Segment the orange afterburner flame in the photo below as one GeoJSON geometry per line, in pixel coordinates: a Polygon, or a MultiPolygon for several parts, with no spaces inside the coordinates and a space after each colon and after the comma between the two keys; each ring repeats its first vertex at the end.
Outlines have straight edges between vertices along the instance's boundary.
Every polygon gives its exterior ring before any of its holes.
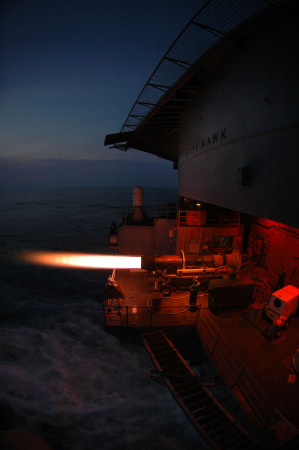
{"type": "Polygon", "coordinates": [[[87,254],[75,253],[33,251],[31,252],[27,252],[22,255],[22,260],[32,264],[57,267],[70,268],[102,269],[141,269],[141,256],[135,256],[111,255],[87,254]]]}

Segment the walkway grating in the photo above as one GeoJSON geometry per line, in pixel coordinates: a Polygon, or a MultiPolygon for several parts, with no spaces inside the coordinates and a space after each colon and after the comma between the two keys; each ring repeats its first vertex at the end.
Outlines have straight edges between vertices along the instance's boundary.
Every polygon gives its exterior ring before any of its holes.
{"type": "Polygon", "coordinates": [[[142,338],[145,346],[149,354],[153,360],[160,374],[177,401],[193,424],[212,448],[220,450],[237,450],[258,449],[257,443],[251,435],[242,427],[238,423],[220,403],[200,380],[192,370],[162,330],[153,332],[142,334],[142,338]]]}

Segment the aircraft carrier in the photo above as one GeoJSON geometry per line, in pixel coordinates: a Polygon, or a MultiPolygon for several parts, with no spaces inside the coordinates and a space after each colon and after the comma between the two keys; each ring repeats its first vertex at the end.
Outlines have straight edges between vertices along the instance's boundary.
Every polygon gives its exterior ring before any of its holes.
{"type": "Polygon", "coordinates": [[[143,203],[143,191],[141,187],[134,188],[132,206],[123,217],[120,225],[113,224],[109,235],[110,245],[118,255],[141,255],[141,269],[115,270],[108,279],[104,306],[105,324],[109,329],[139,330],[157,369],[186,413],[203,434],[211,448],[297,448],[299,423],[298,399],[299,393],[298,373],[299,321],[298,307],[299,275],[298,144],[299,140],[298,107],[299,54],[298,5],[296,1],[257,1],[233,2],[222,0],[210,0],[204,4],[167,51],[140,93],[119,133],[106,136],[105,145],[125,151],[134,148],[171,161],[178,174],[178,203],[165,205],[150,215],[143,203]],[[177,329],[194,331],[197,338],[191,346],[201,346],[257,432],[257,440],[245,439],[243,432],[228,433],[233,417],[224,416],[218,410],[214,413],[200,402],[205,395],[192,385],[179,388],[176,382],[178,376],[197,377],[185,364],[176,370],[176,358],[186,361],[168,337],[177,329]],[[161,356],[161,348],[168,354],[169,366],[161,356]]]}

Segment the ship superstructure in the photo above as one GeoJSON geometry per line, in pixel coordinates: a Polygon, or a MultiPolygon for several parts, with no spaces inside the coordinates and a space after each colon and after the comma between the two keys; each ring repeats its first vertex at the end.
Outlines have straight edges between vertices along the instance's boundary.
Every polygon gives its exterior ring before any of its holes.
{"type": "Polygon", "coordinates": [[[121,225],[111,229],[110,243],[119,254],[142,255],[142,270],[115,270],[108,283],[104,308],[106,325],[112,327],[129,327],[166,330],[175,327],[193,327],[228,385],[257,425],[273,432],[277,448],[298,435],[299,417],[297,404],[299,328],[298,300],[299,274],[298,144],[299,140],[298,105],[299,55],[298,6],[296,1],[264,1],[232,2],[212,0],[205,3],[164,56],[132,108],[120,133],[106,136],[105,144],[125,150],[135,148],[172,161],[178,173],[178,205],[168,205],[156,215],[147,214],[142,201],[142,191],[139,187],[134,193],[131,213],[125,215],[121,225]]]}

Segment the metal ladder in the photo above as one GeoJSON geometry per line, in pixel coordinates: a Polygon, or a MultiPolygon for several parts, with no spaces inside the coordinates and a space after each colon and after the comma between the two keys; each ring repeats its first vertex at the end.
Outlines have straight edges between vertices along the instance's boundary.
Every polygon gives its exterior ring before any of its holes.
{"type": "Polygon", "coordinates": [[[209,444],[213,449],[230,450],[238,450],[255,449],[259,448],[257,442],[237,422],[205,386],[201,383],[199,378],[192,370],[162,330],[153,332],[142,334],[142,338],[145,346],[149,354],[153,360],[158,370],[159,375],[162,376],[165,382],[179,404],[193,424],[197,428],[201,435],[209,444]]]}

